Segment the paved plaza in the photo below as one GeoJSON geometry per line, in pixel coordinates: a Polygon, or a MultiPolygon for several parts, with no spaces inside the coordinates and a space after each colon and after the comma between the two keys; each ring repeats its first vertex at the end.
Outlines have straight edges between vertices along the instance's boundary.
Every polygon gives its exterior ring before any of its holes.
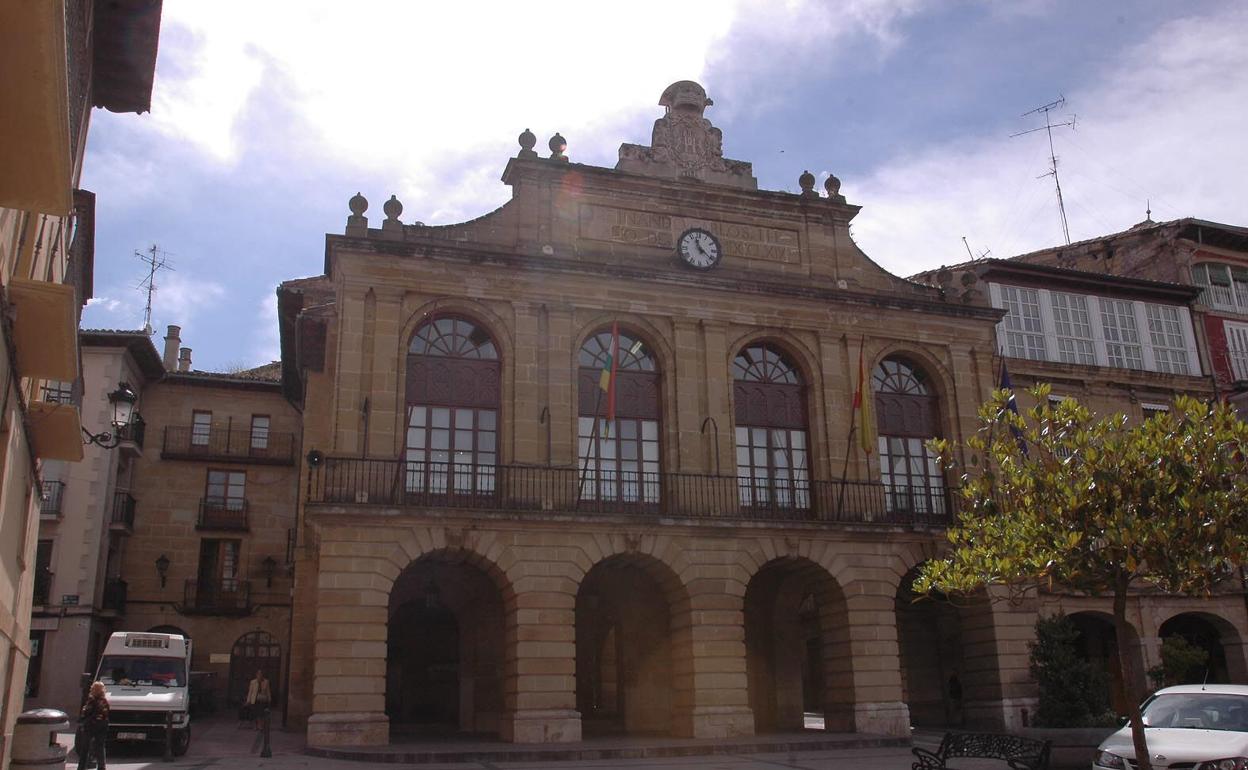
{"type": "MultiPolygon", "coordinates": [[[[195,736],[188,754],[170,763],[162,762],[159,747],[117,749],[109,756],[108,767],[117,770],[157,770],[165,766],[182,770],[195,769],[248,770],[255,768],[282,770],[389,770],[403,765],[388,762],[368,762],[314,757],[304,753],[304,735],[300,732],[272,731],[272,758],[260,758],[261,735],[251,729],[241,728],[233,719],[197,720],[195,736]]],[[[742,754],[722,753],[700,756],[551,761],[472,761],[420,764],[414,766],[431,770],[463,770],[556,767],[560,770],[584,770],[590,768],[659,768],[713,770],[775,770],[780,767],[807,770],[853,769],[858,770],[908,770],[913,759],[908,747],[805,750],[742,754]]],[[[76,769],[76,757],[71,752],[66,767],[70,770],[76,769]]],[[[61,734],[61,743],[72,745],[72,734],[61,734]]],[[[478,744],[464,744],[465,751],[475,749],[478,744]]],[[[491,743],[480,746],[500,747],[506,744],[491,743]]],[[[716,741],[704,741],[710,748],[716,741]]],[[[727,747],[719,746],[715,750],[722,751],[727,747]]],[[[640,746],[644,741],[631,741],[640,746]]]]}

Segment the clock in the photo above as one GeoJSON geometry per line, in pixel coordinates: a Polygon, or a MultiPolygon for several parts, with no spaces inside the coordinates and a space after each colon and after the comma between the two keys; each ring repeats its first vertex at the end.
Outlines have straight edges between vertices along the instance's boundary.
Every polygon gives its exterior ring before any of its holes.
{"type": "Polygon", "coordinates": [[[709,231],[699,228],[692,228],[683,232],[678,241],[677,251],[680,258],[688,265],[696,269],[708,270],[716,266],[722,258],[722,251],[718,239],[709,231]]]}

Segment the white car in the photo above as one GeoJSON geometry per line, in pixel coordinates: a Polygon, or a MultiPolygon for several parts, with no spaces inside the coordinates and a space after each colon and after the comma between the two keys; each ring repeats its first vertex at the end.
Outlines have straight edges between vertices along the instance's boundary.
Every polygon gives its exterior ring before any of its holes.
{"type": "MultiPolygon", "coordinates": [[[[1178,685],[1160,690],[1143,703],[1142,712],[1153,770],[1248,770],[1248,685],[1178,685]]],[[[1128,725],[1107,738],[1099,747],[1093,758],[1093,770],[1134,770],[1138,767],[1130,729],[1128,725]]]]}

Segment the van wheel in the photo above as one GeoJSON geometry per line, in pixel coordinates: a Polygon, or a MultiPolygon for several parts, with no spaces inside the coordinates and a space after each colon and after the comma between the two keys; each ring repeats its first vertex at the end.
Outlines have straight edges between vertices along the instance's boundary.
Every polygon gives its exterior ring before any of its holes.
{"type": "Polygon", "coordinates": [[[189,748],[190,740],[190,726],[186,728],[175,732],[173,738],[172,752],[176,756],[182,756],[186,754],[189,748]]]}

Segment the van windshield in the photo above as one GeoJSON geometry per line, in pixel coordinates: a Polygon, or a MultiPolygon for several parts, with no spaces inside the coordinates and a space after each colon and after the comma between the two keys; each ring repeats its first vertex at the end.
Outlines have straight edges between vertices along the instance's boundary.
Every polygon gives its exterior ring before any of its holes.
{"type": "Polygon", "coordinates": [[[161,658],[130,656],[105,655],[100,662],[98,679],[105,685],[134,685],[179,687],[186,685],[185,664],[183,660],[176,658],[161,658]]]}

